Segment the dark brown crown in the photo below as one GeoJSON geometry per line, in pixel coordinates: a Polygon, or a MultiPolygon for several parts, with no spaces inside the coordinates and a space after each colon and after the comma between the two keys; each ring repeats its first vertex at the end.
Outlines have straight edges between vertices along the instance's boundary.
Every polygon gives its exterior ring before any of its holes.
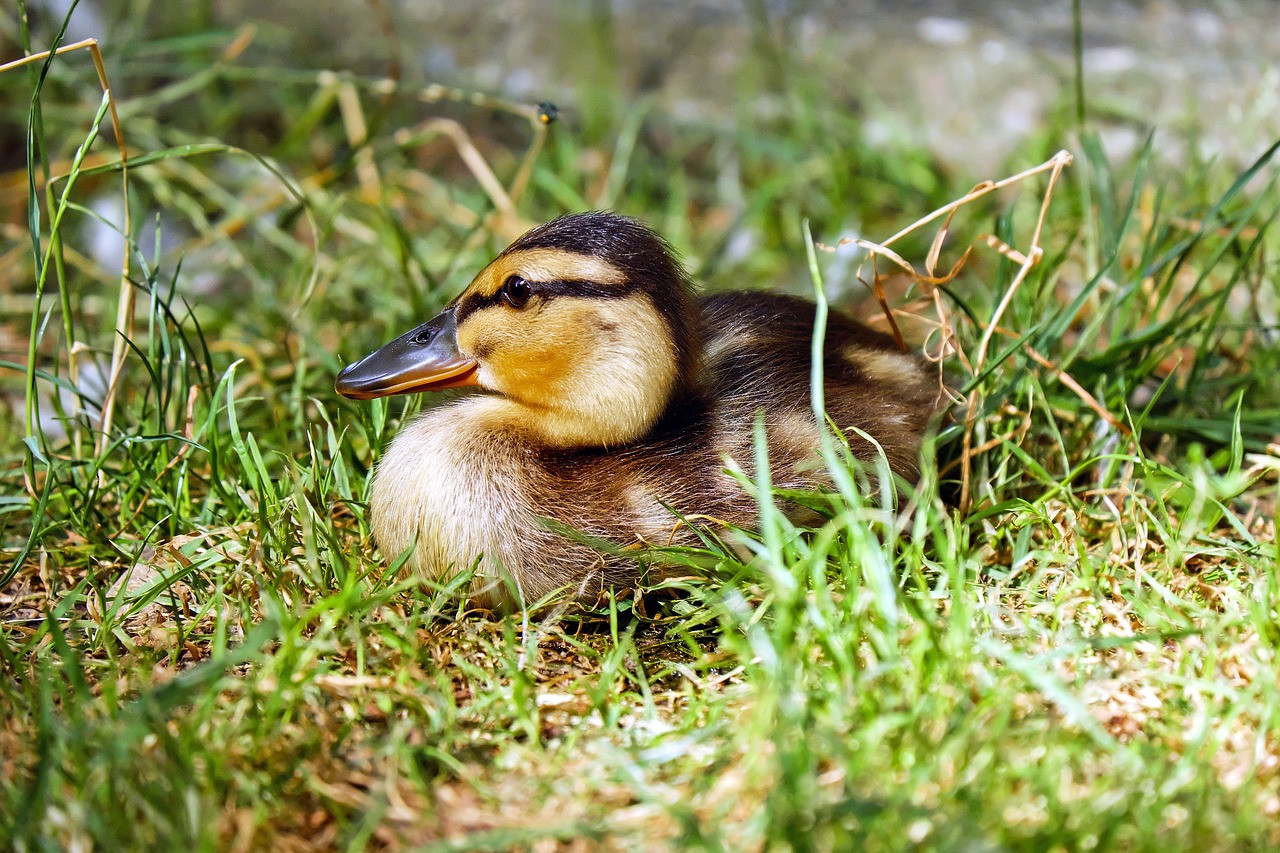
{"type": "Polygon", "coordinates": [[[534,249],[553,249],[600,258],[608,261],[627,275],[626,285],[613,291],[619,296],[640,292],[648,296],[669,328],[676,349],[678,373],[686,384],[692,382],[701,348],[698,312],[690,281],[678,261],[676,252],[664,239],[637,220],[610,212],[594,211],[566,215],[534,228],[516,240],[503,254],[534,249]]]}

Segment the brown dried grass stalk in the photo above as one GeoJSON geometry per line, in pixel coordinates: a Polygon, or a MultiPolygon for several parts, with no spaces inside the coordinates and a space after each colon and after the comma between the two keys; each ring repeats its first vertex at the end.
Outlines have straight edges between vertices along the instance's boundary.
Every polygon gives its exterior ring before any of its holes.
{"type": "MultiPolygon", "coordinates": [[[[883,257],[932,294],[938,313],[938,332],[940,339],[937,354],[925,354],[936,362],[954,352],[972,375],[978,375],[984,367],[992,338],[999,328],[1000,320],[1027,276],[1043,257],[1042,238],[1051,200],[1061,172],[1074,161],[1069,151],[1061,150],[1044,163],[1001,180],[981,182],[962,197],[928,214],[879,243],[860,238],[844,238],[833,246],[818,244],[825,251],[834,251],[849,243],[863,248],[868,253],[859,268],[859,279],[864,266],[871,265],[871,289],[887,318],[900,347],[906,347],[884,293],[881,275],[876,268],[877,259],[883,257]],[[975,248],[971,244],[956,263],[946,272],[938,274],[938,262],[953,217],[962,207],[999,190],[1046,172],[1050,174],[1042,198],[1038,217],[1026,251],[1020,251],[993,235],[985,235],[978,240],[1019,265],[1019,269],[1002,296],[983,332],[976,357],[971,361],[960,346],[949,311],[940,297],[939,286],[954,280],[975,248]],[[889,246],[902,238],[943,217],[944,221],[934,237],[922,273],[889,246]]],[[[961,508],[966,511],[971,504],[970,485],[972,460],[982,449],[973,447],[973,434],[979,409],[978,400],[969,399],[966,411],[961,462],[961,508]]],[[[1121,422],[1059,367],[1024,344],[1028,357],[1050,370],[1088,406],[1114,426],[1121,422]]],[[[949,396],[956,402],[966,402],[941,383],[939,392],[949,396]]]]}

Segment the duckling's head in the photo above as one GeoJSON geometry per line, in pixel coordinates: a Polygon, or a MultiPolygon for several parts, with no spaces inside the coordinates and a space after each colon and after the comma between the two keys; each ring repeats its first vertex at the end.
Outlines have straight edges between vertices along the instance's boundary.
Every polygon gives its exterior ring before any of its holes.
{"type": "Polygon", "coordinates": [[[595,212],[564,216],[527,232],[493,260],[443,312],[339,373],[337,392],[356,400],[474,385],[509,399],[522,425],[548,447],[611,446],[630,442],[646,434],[674,399],[691,393],[699,350],[697,309],[686,277],[667,243],[639,222],[613,213],[595,212]]]}

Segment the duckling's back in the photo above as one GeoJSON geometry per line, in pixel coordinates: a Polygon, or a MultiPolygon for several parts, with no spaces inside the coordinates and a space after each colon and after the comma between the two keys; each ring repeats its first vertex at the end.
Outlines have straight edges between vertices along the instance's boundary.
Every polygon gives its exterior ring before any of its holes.
{"type": "MultiPolygon", "coordinates": [[[[754,477],[754,426],[758,413],[763,415],[773,485],[786,490],[813,491],[831,486],[830,476],[818,454],[820,438],[810,399],[810,356],[815,306],[803,300],[770,294],[737,292],[706,296],[701,301],[704,350],[700,373],[701,394],[673,402],[667,414],[645,439],[625,447],[543,452],[528,485],[531,504],[552,520],[590,536],[622,545],[698,544],[698,534],[673,515],[749,528],[755,525],[759,505],[725,469],[728,461],[754,477]]],[[[856,456],[873,461],[879,451],[850,428],[863,430],[879,442],[894,473],[914,480],[922,437],[934,411],[939,388],[924,360],[902,353],[892,339],[834,311],[829,314],[825,340],[824,383],[826,413],[844,432],[856,456]]],[[[633,584],[635,561],[599,553],[570,538],[548,537],[540,533],[540,577],[545,589],[568,586],[587,596],[606,587],[633,584]]],[[[787,507],[800,521],[812,518],[802,507],[787,507]]]]}
{"type": "MultiPolygon", "coordinates": [[[[701,301],[704,342],[703,381],[713,405],[713,420],[723,423],[718,432],[750,442],[756,412],[764,413],[776,484],[783,485],[792,469],[797,469],[796,488],[810,488],[826,479],[812,475],[812,462],[820,440],[810,398],[812,340],[816,305],[795,297],[755,292],[734,292],[705,296],[701,301]]],[[[936,376],[921,358],[901,352],[893,338],[862,325],[843,312],[832,310],[827,317],[823,365],[825,408],[830,419],[843,430],[856,457],[871,461],[878,453],[874,445],[858,435],[854,428],[870,435],[880,444],[894,473],[914,480],[922,437],[935,410],[939,388],[936,376]]]]}

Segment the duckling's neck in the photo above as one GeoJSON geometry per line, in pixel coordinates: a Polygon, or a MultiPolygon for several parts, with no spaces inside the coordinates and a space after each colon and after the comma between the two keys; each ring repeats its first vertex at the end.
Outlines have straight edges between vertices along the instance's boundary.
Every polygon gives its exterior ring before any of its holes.
{"type": "Polygon", "coordinates": [[[468,407],[468,413],[475,418],[475,423],[494,433],[523,435],[528,445],[553,449],[608,448],[626,445],[645,437],[666,411],[671,395],[670,389],[662,389],[661,400],[647,400],[642,393],[628,394],[616,389],[568,405],[546,406],[501,396],[488,396],[476,399],[475,408],[468,407]]]}

